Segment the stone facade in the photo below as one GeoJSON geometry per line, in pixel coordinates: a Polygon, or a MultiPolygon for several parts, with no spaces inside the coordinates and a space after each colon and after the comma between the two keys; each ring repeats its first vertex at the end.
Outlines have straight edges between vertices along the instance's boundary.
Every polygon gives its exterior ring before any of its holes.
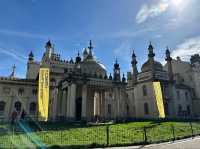
{"type": "Polygon", "coordinates": [[[153,87],[153,82],[158,81],[161,83],[162,93],[165,111],[166,116],[171,118],[178,117],[198,117],[200,113],[199,109],[200,101],[200,59],[199,55],[195,55],[191,58],[191,62],[185,62],[180,60],[180,57],[176,60],[172,59],[168,48],[166,51],[166,65],[164,66],[159,62],[154,59],[155,55],[153,46],[150,44],[148,48],[148,60],[142,65],[141,72],[138,71],[137,66],[136,54],[133,51],[131,65],[132,63],[132,72],[127,72],[127,82],[123,74],[121,78],[120,71],[120,67],[117,61],[117,59],[113,67],[113,74],[108,75],[105,66],[94,58],[92,51],[93,49],[91,41],[88,47],[84,49],[82,57],[79,53],[76,58],[68,60],[62,60],[59,54],[56,54],[55,49],[52,43],[48,41],[45,46],[45,51],[40,62],[35,61],[33,53],[30,52],[27,64],[27,71],[25,79],[15,78],[15,66],[10,76],[6,77],[0,77],[0,118],[7,121],[10,120],[11,113],[16,109],[19,113],[24,109],[30,118],[37,119],[38,115],[38,87],[39,69],[43,67],[49,68],[50,72],[49,112],[48,120],[53,121],[64,120],[68,121],[81,120],[91,121],[96,120],[114,120],[132,118],[158,118],[159,114],[156,102],[156,96],[153,87]]]}
{"type": "Polygon", "coordinates": [[[153,82],[159,81],[161,85],[163,99],[163,103],[166,117],[171,118],[187,118],[198,117],[200,113],[199,108],[199,101],[200,103],[199,94],[199,86],[200,82],[199,78],[200,74],[199,68],[200,70],[200,59],[199,55],[196,55],[191,58],[191,63],[182,61],[179,59],[175,60],[171,58],[169,49],[166,50],[166,63],[163,67],[160,62],[155,61],[154,57],[155,55],[153,51],[153,47],[150,43],[148,50],[149,52],[147,61],[142,65],[141,72],[137,72],[137,62],[135,53],[133,51],[132,60],[132,72],[127,73],[128,82],[127,87],[127,93],[130,102],[132,99],[131,105],[134,110],[131,115],[138,118],[158,118],[158,109],[156,103],[155,91],[153,89],[153,82]]]}
{"type": "Polygon", "coordinates": [[[35,61],[33,53],[31,52],[28,59],[26,79],[19,79],[14,76],[14,69],[10,77],[2,77],[0,81],[1,94],[0,99],[0,116],[6,120],[9,120],[12,111],[16,109],[15,104],[19,103],[21,107],[16,110],[20,111],[25,110],[30,115],[36,119],[38,115],[37,106],[37,97],[39,69],[43,67],[49,68],[50,72],[49,113],[49,121],[66,120],[84,120],[88,121],[97,120],[122,119],[126,118],[127,111],[126,110],[127,101],[126,96],[126,81],[124,77],[120,78],[120,68],[117,60],[114,65],[113,74],[108,76],[104,65],[94,59],[92,52],[93,47],[91,41],[88,48],[85,48],[82,59],[79,53],[76,58],[68,61],[60,59],[60,55],[55,53],[55,49],[52,43],[48,41],[45,46],[46,49],[40,62],[35,61]],[[33,102],[36,104],[35,109],[29,107],[33,106],[33,102]]]}

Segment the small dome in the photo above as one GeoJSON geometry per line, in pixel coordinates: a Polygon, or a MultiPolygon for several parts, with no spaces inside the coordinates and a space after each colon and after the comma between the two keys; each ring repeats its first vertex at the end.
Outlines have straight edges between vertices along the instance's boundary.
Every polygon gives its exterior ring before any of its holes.
{"type": "MultiPolygon", "coordinates": [[[[143,64],[141,69],[143,73],[144,72],[152,70],[150,60],[149,60],[143,64]]],[[[161,63],[156,61],[153,61],[154,65],[153,63],[154,69],[154,70],[158,70],[162,71],[163,69],[163,67],[161,63]]]]}

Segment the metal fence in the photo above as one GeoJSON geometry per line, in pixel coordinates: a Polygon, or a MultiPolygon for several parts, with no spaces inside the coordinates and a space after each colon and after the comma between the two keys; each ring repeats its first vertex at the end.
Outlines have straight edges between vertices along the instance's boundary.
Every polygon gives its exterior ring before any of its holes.
{"type": "MultiPolygon", "coordinates": [[[[33,133],[38,136],[43,143],[47,146],[79,146],[101,147],[112,146],[133,145],[155,143],[167,141],[172,141],[183,138],[195,136],[200,134],[200,123],[196,122],[189,122],[182,124],[180,123],[175,125],[171,124],[161,125],[160,123],[156,123],[145,127],[128,125],[124,124],[120,125],[116,124],[117,125],[84,126],[62,127],[43,127],[43,130],[35,130],[33,133]]],[[[30,135],[28,135],[20,130],[19,128],[10,129],[0,128],[0,148],[10,148],[20,146],[22,147],[33,146],[35,145],[31,139],[30,135]]]]}

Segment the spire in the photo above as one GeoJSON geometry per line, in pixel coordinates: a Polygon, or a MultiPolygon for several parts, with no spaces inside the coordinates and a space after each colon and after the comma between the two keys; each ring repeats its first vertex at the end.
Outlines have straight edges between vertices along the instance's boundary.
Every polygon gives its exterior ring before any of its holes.
{"type": "Polygon", "coordinates": [[[114,71],[113,73],[113,77],[115,81],[120,81],[121,77],[120,76],[120,67],[118,63],[117,58],[114,65],[114,67],[113,71],[114,71]]]}
{"type": "Polygon", "coordinates": [[[133,49],[132,58],[131,64],[134,65],[138,64],[137,63],[136,56],[134,52],[134,51],[133,49]]]}
{"type": "Polygon", "coordinates": [[[12,67],[12,72],[10,76],[10,78],[15,78],[15,74],[16,68],[15,63],[12,67]]]}
{"type": "Polygon", "coordinates": [[[34,56],[32,52],[32,50],[29,54],[29,58],[28,59],[29,61],[33,61],[34,60],[34,56]]]}
{"type": "Polygon", "coordinates": [[[90,40],[88,48],[89,49],[88,56],[87,58],[92,59],[93,59],[92,51],[93,47],[92,45],[92,41],[90,40]]]}
{"type": "Polygon", "coordinates": [[[173,60],[172,59],[170,53],[170,51],[167,45],[166,50],[166,59],[164,60],[169,61],[173,60]]]}
{"type": "Polygon", "coordinates": [[[92,42],[92,40],[90,40],[89,45],[88,49],[89,48],[91,51],[93,49],[92,42]]]}
{"type": "Polygon", "coordinates": [[[51,48],[52,46],[52,44],[50,40],[47,41],[49,42],[47,42],[45,47],[47,48],[51,48]]]}
{"type": "Polygon", "coordinates": [[[167,62],[168,72],[168,76],[170,81],[173,82],[174,78],[173,80],[173,75],[172,62],[171,63],[172,59],[170,55],[170,51],[168,47],[166,49],[166,59],[165,59],[167,62]]]}
{"type": "Polygon", "coordinates": [[[118,63],[117,58],[116,58],[114,66],[114,69],[118,69],[119,68],[119,64],[118,63]]]}
{"type": "Polygon", "coordinates": [[[132,79],[133,83],[136,83],[137,81],[138,70],[137,69],[137,63],[136,56],[134,52],[134,51],[133,49],[132,58],[132,62],[131,60],[132,68],[132,79]]]}
{"type": "Polygon", "coordinates": [[[155,55],[155,53],[153,51],[154,49],[151,43],[151,41],[148,48],[148,49],[149,52],[148,57],[153,59],[155,55]]]}

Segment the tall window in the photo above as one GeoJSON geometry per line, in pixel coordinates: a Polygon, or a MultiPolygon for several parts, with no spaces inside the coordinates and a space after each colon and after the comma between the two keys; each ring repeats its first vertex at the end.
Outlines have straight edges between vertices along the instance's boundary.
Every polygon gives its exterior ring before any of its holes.
{"type": "Polygon", "coordinates": [[[181,92],[177,91],[177,99],[180,99],[180,93],[181,92]]]}
{"type": "Polygon", "coordinates": [[[144,103],[144,112],[146,115],[149,114],[149,110],[148,103],[144,103]]]}
{"type": "Polygon", "coordinates": [[[181,116],[182,114],[182,106],[180,104],[178,107],[178,115],[181,116]]]}
{"type": "Polygon", "coordinates": [[[33,95],[36,96],[37,96],[37,89],[33,89],[32,92],[33,95]]]}
{"type": "Polygon", "coordinates": [[[21,111],[21,102],[17,101],[18,102],[15,102],[14,106],[15,108],[18,112],[21,111]]]}
{"type": "Polygon", "coordinates": [[[0,101],[0,115],[3,115],[4,114],[5,106],[5,102],[4,101],[0,101]]]}
{"type": "Polygon", "coordinates": [[[190,115],[191,113],[190,106],[188,104],[187,109],[187,114],[190,115]]]}
{"type": "Polygon", "coordinates": [[[185,92],[185,99],[188,100],[189,99],[188,96],[188,92],[185,92]]]}
{"type": "Polygon", "coordinates": [[[165,103],[164,106],[165,111],[166,115],[169,115],[169,110],[168,103],[165,103]]]}
{"type": "Polygon", "coordinates": [[[108,104],[108,114],[111,114],[111,104],[108,104]]]}
{"type": "Polygon", "coordinates": [[[29,112],[31,114],[35,114],[36,110],[36,104],[37,103],[34,102],[30,103],[29,112]]]}
{"type": "Polygon", "coordinates": [[[147,90],[146,85],[143,85],[142,88],[143,92],[143,96],[147,96],[147,90]]]}
{"type": "Polygon", "coordinates": [[[129,116],[129,105],[127,104],[126,108],[127,112],[127,116],[129,116]]]}
{"type": "Polygon", "coordinates": [[[22,96],[24,93],[24,88],[19,88],[18,93],[19,96],[22,96]]]}

